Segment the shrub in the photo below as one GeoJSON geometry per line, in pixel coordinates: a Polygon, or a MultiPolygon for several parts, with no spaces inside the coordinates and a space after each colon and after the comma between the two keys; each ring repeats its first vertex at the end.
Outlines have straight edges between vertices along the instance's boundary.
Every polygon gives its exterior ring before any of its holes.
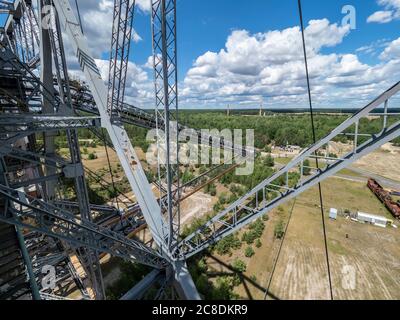
{"type": "Polygon", "coordinates": [[[215,248],[218,254],[222,255],[226,255],[227,254],[231,255],[231,249],[235,250],[240,249],[241,245],[240,241],[237,237],[233,235],[230,235],[221,240],[216,244],[215,248]]]}
{"type": "Polygon", "coordinates": [[[242,241],[243,241],[250,245],[251,244],[253,244],[255,240],[260,238],[262,235],[265,228],[265,224],[262,219],[258,219],[258,220],[249,226],[250,231],[244,233],[242,237],[242,241]]]}
{"type": "Polygon", "coordinates": [[[245,251],[245,256],[248,258],[252,257],[255,253],[252,247],[250,246],[246,248],[245,251]]]}
{"type": "Polygon", "coordinates": [[[251,244],[253,244],[255,240],[255,233],[253,232],[245,232],[242,236],[242,241],[250,245],[251,244]]]}
{"type": "Polygon", "coordinates": [[[94,153],[89,153],[88,158],[88,160],[93,160],[97,159],[97,155],[94,153]]]}
{"type": "Polygon", "coordinates": [[[309,168],[310,166],[310,162],[308,159],[304,161],[303,166],[303,173],[306,177],[307,176],[311,174],[311,168],[309,168]]]}
{"type": "Polygon", "coordinates": [[[236,287],[240,285],[241,283],[241,277],[237,274],[236,273],[233,277],[232,282],[233,286],[236,287]]]}
{"type": "Polygon", "coordinates": [[[233,262],[232,266],[235,271],[239,273],[243,273],[245,272],[247,268],[246,263],[239,259],[237,259],[233,262]]]}
{"type": "Polygon", "coordinates": [[[195,177],[189,170],[185,170],[185,171],[181,176],[181,180],[182,184],[185,184],[189,182],[195,178],[195,177]]]}
{"type": "Polygon", "coordinates": [[[212,196],[216,196],[217,193],[215,184],[208,184],[205,188],[205,192],[211,195],[212,196]]]}
{"type": "Polygon", "coordinates": [[[285,232],[284,229],[284,224],[282,220],[280,220],[275,226],[274,232],[275,238],[279,239],[283,238],[285,232]]]}
{"type": "Polygon", "coordinates": [[[204,258],[200,259],[197,265],[199,272],[203,272],[201,273],[207,272],[208,268],[208,267],[204,258]]]}
{"type": "Polygon", "coordinates": [[[227,197],[226,193],[222,193],[219,197],[219,203],[223,205],[227,203],[227,197]]]}
{"type": "Polygon", "coordinates": [[[214,212],[218,213],[219,212],[224,209],[224,206],[219,202],[217,202],[213,207],[214,212]]]}
{"type": "Polygon", "coordinates": [[[233,278],[228,276],[223,276],[225,277],[221,277],[216,280],[216,285],[213,289],[212,291],[211,298],[213,300],[231,300],[235,298],[235,296],[233,292],[233,286],[234,288],[233,282],[233,278]]]}
{"type": "Polygon", "coordinates": [[[200,292],[207,292],[210,286],[207,276],[205,274],[201,274],[195,281],[196,287],[200,292]]]}
{"type": "Polygon", "coordinates": [[[273,158],[269,155],[269,157],[268,155],[264,161],[264,165],[268,167],[273,167],[275,166],[275,162],[273,158]]]}
{"type": "Polygon", "coordinates": [[[260,239],[257,239],[255,244],[257,248],[261,248],[262,247],[262,243],[260,239]]]}

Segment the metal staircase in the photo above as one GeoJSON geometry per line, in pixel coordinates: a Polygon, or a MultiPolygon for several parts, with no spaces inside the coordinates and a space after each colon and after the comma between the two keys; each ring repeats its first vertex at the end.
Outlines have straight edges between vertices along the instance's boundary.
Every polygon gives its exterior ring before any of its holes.
{"type": "MultiPolygon", "coordinates": [[[[32,299],[31,291],[24,261],[20,249],[16,231],[14,226],[0,222],[0,300],[32,299]]],[[[4,203],[3,199],[0,199],[0,211],[4,211],[4,203]]]]}

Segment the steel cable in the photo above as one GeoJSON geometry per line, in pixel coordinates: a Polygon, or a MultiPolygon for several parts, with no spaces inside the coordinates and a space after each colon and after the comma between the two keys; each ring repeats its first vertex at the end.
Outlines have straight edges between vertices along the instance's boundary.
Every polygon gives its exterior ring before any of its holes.
{"type": "MultiPolygon", "coordinates": [[[[310,81],[308,63],[306,48],[304,27],[301,0],[298,0],[298,4],[299,14],[301,29],[302,39],[304,58],[305,67],[306,71],[307,85],[308,94],[310,111],[311,122],[312,128],[313,141],[314,145],[317,142],[316,137],[313,108],[310,81]]],[[[329,284],[330,292],[330,297],[333,301],[333,295],[329,256],[327,241],[327,237],[325,220],[324,211],[322,190],[321,183],[318,183],[320,205],[321,209],[322,223],[323,230],[326,259],[328,275],[329,284]]],[[[317,170],[319,170],[319,162],[317,157],[315,157],[317,170]]]]}

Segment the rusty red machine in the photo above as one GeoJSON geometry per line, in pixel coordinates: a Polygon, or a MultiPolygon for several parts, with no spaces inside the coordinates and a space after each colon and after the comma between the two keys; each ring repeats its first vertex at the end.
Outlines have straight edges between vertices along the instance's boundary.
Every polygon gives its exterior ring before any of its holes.
{"type": "Polygon", "coordinates": [[[368,184],[367,184],[369,188],[378,198],[386,207],[392,214],[395,218],[400,219],[400,206],[399,202],[395,202],[388,191],[385,190],[376,180],[372,178],[368,180],[368,184]]]}

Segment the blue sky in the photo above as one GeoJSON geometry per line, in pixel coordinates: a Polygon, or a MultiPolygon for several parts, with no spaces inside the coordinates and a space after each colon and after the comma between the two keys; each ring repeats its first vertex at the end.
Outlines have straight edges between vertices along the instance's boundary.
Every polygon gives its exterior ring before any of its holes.
{"type": "MultiPolygon", "coordinates": [[[[305,106],[305,86],[299,44],[300,34],[298,29],[299,21],[297,0],[177,0],[178,24],[178,56],[181,103],[185,107],[223,107],[230,103],[234,107],[256,107],[261,101],[270,107],[305,106]]],[[[306,33],[311,69],[313,92],[318,107],[359,107],[398,80],[400,73],[400,60],[397,64],[400,42],[400,0],[302,0],[305,25],[310,28],[306,33]],[[351,4],[356,10],[356,30],[351,30],[342,25],[342,7],[351,4]]],[[[132,64],[128,77],[128,101],[144,107],[153,105],[152,71],[146,63],[151,55],[151,44],[149,0],[137,0],[139,8],[136,12],[134,27],[141,40],[132,43],[131,58],[132,64]]],[[[80,0],[82,19],[89,43],[104,75],[106,76],[111,27],[112,0],[80,0]]],[[[77,66],[70,51],[71,72],[78,75],[77,66]]]]}
{"type": "MultiPolygon", "coordinates": [[[[291,27],[299,24],[297,0],[249,0],[244,2],[237,0],[177,0],[178,19],[179,69],[182,77],[190,68],[197,57],[208,51],[218,51],[224,47],[227,38],[234,29],[244,29],[254,33],[291,27]]],[[[341,11],[344,6],[350,4],[357,9],[357,29],[352,31],[343,43],[332,49],[328,49],[322,52],[353,52],[359,48],[384,38],[393,39],[400,37],[400,20],[385,24],[367,23],[367,18],[381,7],[373,0],[302,0],[304,20],[327,18],[331,22],[340,23],[344,16],[341,11]]],[[[136,14],[135,28],[143,40],[133,45],[132,60],[139,63],[144,63],[151,52],[151,40],[149,15],[140,11],[136,14]]],[[[377,58],[367,54],[363,54],[359,56],[363,61],[377,63],[377,58]]]]}

